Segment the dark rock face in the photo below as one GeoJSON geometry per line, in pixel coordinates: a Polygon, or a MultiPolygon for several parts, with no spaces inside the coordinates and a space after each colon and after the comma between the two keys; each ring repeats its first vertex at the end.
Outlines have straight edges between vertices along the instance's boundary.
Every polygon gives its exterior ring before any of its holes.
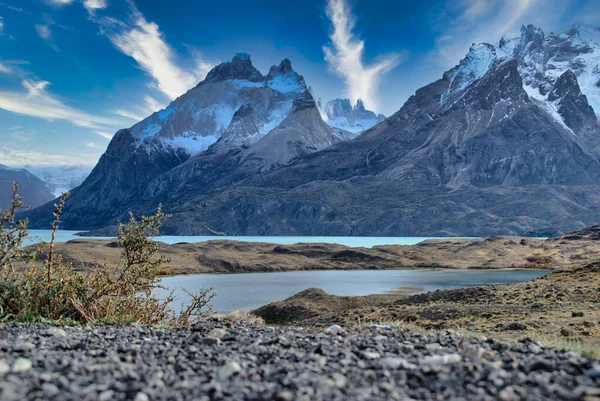
{"type": "Polygon", "coordinates": [[[16,181],[19,185],[18,193],[22,197],[24,205],[30,207],[36,207],[53,199],[54,197],[49,187],[49,185],[24,169],[13,169],[0,164],[0,211],[10,208],[12,204],[12,197],[13,185],[16,181]]]}
{"type": "Polygon", "coordinates": [[[208,73],[203,83],[209,83],[218,82],[235,79],[246,80],[253,82],[259,82],[263,80],[263,75],[252,65],[249,54],[244,53],[240,53],[235,55],[232,61],[221,64],[208,73]]]}

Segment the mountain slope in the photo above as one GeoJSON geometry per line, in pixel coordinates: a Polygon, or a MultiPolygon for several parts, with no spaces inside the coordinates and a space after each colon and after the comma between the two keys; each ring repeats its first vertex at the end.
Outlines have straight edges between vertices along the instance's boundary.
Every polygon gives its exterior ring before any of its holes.
{"type": "Polygon", "coordinates": [[[12,194],[14,181],[19,184],[19,195],[22,197],[24,205],[30,207],[36,207],[49,201],[55,198],[50,191],[46,183],[35,176],[25,169],[14,169],[0,164],[0,210],[4,210],[10,208],[12,203],[12,194]]]}
{"type": "MultiPolygon", "coordinates": [[[[570,54],[571,63],[578,64],[599,48],[596,42],[581,44],[584,40],[578,32],[550,36],[541,41],[536,27],[522,28],[522,37],[510,40],[503,39],[498,47],[487,44],[473,46],[466,58],[439,80],[417,91],[396,114],[354,140],[340,143],[265,174],[250,176],[216,192],[197,191],[197,195],[172,203],[174,218],[168,231],[181,232],[174,225],[188,217],[194,217],[185,228],[185,233],[204,233],[206,227],[229,234],[378,235],[468,235],[553,233],[587,225],[600,220],[600,214],[594,205],[599,200],[600,166],[598,159],[598,122],[585,90],[594,98],[594,89],[579,84],[580,75],[594,68],[585,65],[573,70],[566,63],[559,69],[553,64],[551,74],[532,82],[529,71],[536,54],[544,54],[543,60],[556,60],[571,41],[578,50],[570,54]],[[546,95],[536,95],[543,85],[546,95]]],[[[538,67],[550,69],[546,63],[538,67]]]]}
{"type": "MultiPolygon", "coordinates": [[[[289,112],[271,132],[261,135],[260,101],[238,107],[218,141],[203,153],[189,154],[162,171],[140,180],[133,197],[110,204],[94,205],[79,201],[77,210],[66,217],[69,228],[93,228],[111,224],[129,208],[137,212],[148,212],[161,201],[173,216],[164,229],[170,234],[288,235],[443,235],[473,236],[505,234],[529,234],[546,235],[585,226],[600,220],[600,175],[599,148],[600,132],[595,105],[600,98],[593,83],[598,71],[597,55],[600,48],[594,32],[576,27],[565,33],[547,35],[532,26],[522,27],[520,38],[502,39],[497,47],[490,44],[473,45],[465,58],[438,80],[416,91],[398,112],[350,141],[336,141],[336,131],[327,131],[308,89],[294,95],[289,112]]],[[[238,59],[235,66],[219,68],[206,85],[242,72],[251,88],[260,78],[238,59]]],[[[88,188],[81,199],[103,193],[100,186],[88,188]]],[[[119,161],[136,153],[115,141],[114,146],[127,153],[119,161]]],[[[136,164],[128,162],[123,171],[136,171],[136,164]]],[[[271,89],[263,83],[263,96],[271,89]]]]}
{"type": "MultiPolygon", "coordinates": [[[[294,159],[351,137],[349,133],[329,127],[321,119],[303,77],[294,71],[289,60],[284,60],[277,66],[272,66],[266,77],[255,69],[247,53],[239,53],[229,62],[221,64],[208,73],[206,79],[162,110],[131,127],[117,132],[95,168],[82,185],[72,191],[68,209],[63,216],[63,227],[86,228],[96,227],[124,216],[128,210],[143,210],[142,202],[149,201],[155,206],[160,202],[155,197],[166,197],[171,189],[186,187],[188,181],[195,179],[198,171],[205,173],[200,179],[209,181],[230,173],[243,164],[243,174],[267,170],[281,166],[294,159]]],[[[32,226],[46,222],[50,209],[50,204],[31,213],[32,226]]]]}

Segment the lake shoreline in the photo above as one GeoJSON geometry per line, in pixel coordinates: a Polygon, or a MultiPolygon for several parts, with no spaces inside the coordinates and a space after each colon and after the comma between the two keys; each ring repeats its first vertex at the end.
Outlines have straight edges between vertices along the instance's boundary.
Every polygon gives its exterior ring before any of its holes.
{"type": "MultiPolygon", "coordinates": [[[[195,243],[159,244],[160,250],[170,261],[161,267],[160,276],[199,274],[222,274],[264,272],[342,270],[400,270],[423,269],[466,270],[532,269],[553,270],[600,259],[600,242],[581,239],[536,239],[520,237],[491,237],[478,239],[461,239],[427,240],[414,245],[378,245],[371,248],[363,247],[350,247],[338,244],[320,243],[277,244],[261,242],[247,242],[227,240],[217,240],[195,243]]],[[[112,265],[120,263],[120,249],[117,240],[81,238],[55,244],[55,251],[76,266],[100,265],[105,261],[112,265]]],[[[40,254],[40,258],[44,257],[46,246],[40,254]]]]}

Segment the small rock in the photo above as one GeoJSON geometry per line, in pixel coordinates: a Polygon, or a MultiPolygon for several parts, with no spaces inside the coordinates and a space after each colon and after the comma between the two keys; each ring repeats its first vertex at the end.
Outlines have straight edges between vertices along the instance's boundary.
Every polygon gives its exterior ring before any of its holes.
{"type": "Polygon", "coordinates": [[[421,359],[420,363],[427,365],[439,365],[444,364],[457,363],[462,361],[462,357],[455,353],[450,354],[438,355],[427,356],[421,359]]]}
{"type": "Polygon", "coordinates": [[[563,328],[560,330],[560,334],[565,337],[569,337],[573,335],[573,330],[569,328],[563,328]]]}
{"type": "Polygon", "coordinates": [[[206,337],[203,339],[203,343],[207,345],[220,345],[221,341],[219,338],[210,337],[206,337]]]}
{"type": "Polygon", "coordinates": [[[586,372],[586,374],[588,377],[595,378],[600,378],[600,365],[596,365],[591,369],[586,372]]]}
{"type": "Polygon", "coordinates": [[[332,325],[328,327],[323,331],[324,334],[333,335],[342,335],[346,333],[346,332],[341,326],[337,325],[332,325]]]}
{"type": "Polygon", "coordinates": [[[539,371],[554,372],[556,369],[556,364],[552,361],[547,360],[542,358],[537,358],[526,365],[525,369],[527,373],[534,371],[539,371]]]}
{"type": "Polygon", "coordinates": [[[28,352],[36,348],[35,344],[28,342],[22,342],[24,343],[19,343],[15,345],[14,344],[13,350],[17,352],[28,352]]]}
{"type": "Polygon", "coordinates": [[[391,370],[400,369],[398,368],[407,369],[416,369],[417,367],[416,365],[409,362],[405,359],[400,357],[386,357],[379,360],[379,364],[382,368],[391,370]]]}
{"type": "Polygon", "coordinates": [[[32,362],[28,359],[19,357],[20,358],[17,358],[13,365],[12,370],[14,372],[18,373],[25,372],[31,369],[33,365],[32,366],[32,362]]]}
{"type": "Polygon", "coordinates": [[[241,370],[241,366],[236,362],[229,362],[220,368],[217,375],[220,380],[227,380],[227,379],[235,374],[239,373],[241,370]]]}
{"type": "Polygon", "coordinates": [[[195,353],[199,352],[199,348],[195,346],[191,346],[188,348],[188,352],[191,353],[195,353]]]}
{"type": "Polygon", "coordinates": [[[10,367],[7,361],[5,360],[0,360],[0,376],[2,376],[9,372],[10,371],[10,367]]]}
{"type": "Polygon", "coordinates": [[[113,400],[115,395],[114,391],[110,390],[106,390],[106,391],[101,392],[98,397],[98,401],[109,401],[113,400]]]}
{"type": "Polygon", "coordinates": [[[209,337],[219,338],[220,339],[226,336],[229,333],[225,330],[220,328],[214,328],[216,329],[212,329],[207,335],[209,337]]]}
{"type": "Polygon", "coordinates": [[[150,398],[146,394],[142,392],[138,392],[134,398],[134,400],[132,401],[150,401],[150,398]]]}
{"type": "Polygon", "coordinates": [[[44,334],[47,336],[55,337],[59,337],[64,338],[62,337],[67,337],[67,334],[65,330],[61,328],[57,327],[50,327],[44,334]]]}
{"type": "Polygon", "coordinates": [[[277,394],[276,399],[278,401],[292,401],[294,400],[294,396],[292,392],[288,391],[282,391],[277,394]]]}
{"type": "Polygon", "coordinates": [[[527,325],[521,322],[512,322],[501,326],[500,330],[503,331],[523,331],[527,329],[527,325]]]}
{"type": "Polygon", "coordinates": [[[42,392],[43,392],[45,397],[50,398],[54,397],[55,396],[60,393],[59,389],[55,384],[51,383],[43,383],[40,387],[42,392]]]}
{"type": "Polygon", "coordinates": [[[388,325],[374,324],[370,327],[374,329],[385,330],[391,330],[391,326],[388,325]]]}
{"type": "Polygon", "coordinates": [[[585,314],[581,311],[573,311],[572,313],[572,317],[583,317],[584,315],[585,314]]]}
{"type": "Polygon", "coordinates": [[[365,352],[362,352],[363,357],[366,359],[372,360],[381,358],[381,355],[377,352],[363,351],[365,352]]]}

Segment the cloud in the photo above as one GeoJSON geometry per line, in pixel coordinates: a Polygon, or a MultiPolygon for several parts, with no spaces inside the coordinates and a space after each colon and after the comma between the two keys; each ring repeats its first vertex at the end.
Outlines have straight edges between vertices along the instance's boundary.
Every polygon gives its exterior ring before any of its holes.
{"type": "Polygon", "coordinates": [[[123,117],[128,118],[132,120],[139,121],[143,120],[145,117],[144,115],[133,112],[126,110],[118,109],[114,111],[114,113],[123,117]]]}
{"type": "Polygon", "coordinates": [[[136,111],[120,109],[115,110],[114,113],[124,117],[128,118],[137,122],[142,120],[155,112],[160,110],[166,107],[158,101],[152,97],[148,95],[144,95],[143,99],[144,99],[145,106],[139,105],[136,107],[136,111]]]}
{"type": "Polygon", "coordinates": [[[88,142],[86,145],[86,147],[91,148],[99,148],[99,145],[95,144],[97,143],[92,142],[88,142]]]}
{"type": "Polygon", "coordinates": [[[12,73],[12,71],[9,67],[4,64],[0,63],[0,73],[8,74],[12,73]]]}
{"type": "Polygon", "coordinates": [[[11,166],[38,166],[40,167],[71,166],[75,164],[85,166],[94,166],[96,158],[88,155],[76,155],[54,154],[45,153],[29,150],[25,150],[13,148],[4,145],[0,150],[0,164],[3,164],[11,166]]]}
{"type": "Polygon", "coordinates": [[[62,6],[67,5],[73,3],[74,0],[46,0],[47,3],[56,6],[62,6]]]}
{"type": "Polygon", "coordinates": [[[102,129],[103,127],[115,125],[113,120],[93,115],[67,105],[46,90],[49,85],[48,81],[34,81],[25,79],[21,82],[26,92],[0,91],[0,109],[37,118],[49,120],[61,120],[68,121],[75,125],[86,128],[102,129]]]}
{"type": "Polygon", "coordinates": [[[105,0],[84,0],[83,4],[85,8],[89,11],[99,9],[103,9],[107,7],[107,1],[105,0]]]}
{"type": "Polygon", "coordinates": [[[324,46],[325,59],[330,69],[345,80],[348,94],[353,102],[360,97],[369,108],[376,109],[378,105],[376,95],[378,81],[381,75],[397,66],[401,60],[400,54],[392,54],[383,56],[375,63],[369,66],[363,65],[364,41],[356,38],[352,32],[356,23],[354,18],[344,0],[328,0],[326,12],[333,25],[333,30],[330,36],[332,46],[324,46]]]}
{"type": "Polygon", "coordinates": [[[3,17],[0,16],[0,36],[3,35],[4,31],[4,21],[3,17]]]}
{"type": "Polygon", "coordinates": [[[48,24],[39,24],[34,26],[38,35],[43,39],[47,41],[51,40],[52,36],[52,33],[48,24]]]}
{"type": "Polygon", "coordinates": [[[152,77],[154,86],[171,99],[178,97],[197,84],[198,80],[204,77],[210,68],[210,64],[205,62],[197,56],[195,62],[196,66],[192,69],[188,70],[177,65],[175,52],[167,43],[157,24],[147,20],[134,5],[130,3],[132,9],[131,16],[132,23],[130,24],[110,18],[105,18],[98,21],[102,25],[101,32],[106,34],[116,48],[123,53],[131,57],[138,63],[139,67],[152,77]]]}
{"type": "Polygon", "coordinates": [[[113,136],[114,135],[106,132],[100,131],[95,131],[94,133],[106,139],[111,140],[113,136]]]}

